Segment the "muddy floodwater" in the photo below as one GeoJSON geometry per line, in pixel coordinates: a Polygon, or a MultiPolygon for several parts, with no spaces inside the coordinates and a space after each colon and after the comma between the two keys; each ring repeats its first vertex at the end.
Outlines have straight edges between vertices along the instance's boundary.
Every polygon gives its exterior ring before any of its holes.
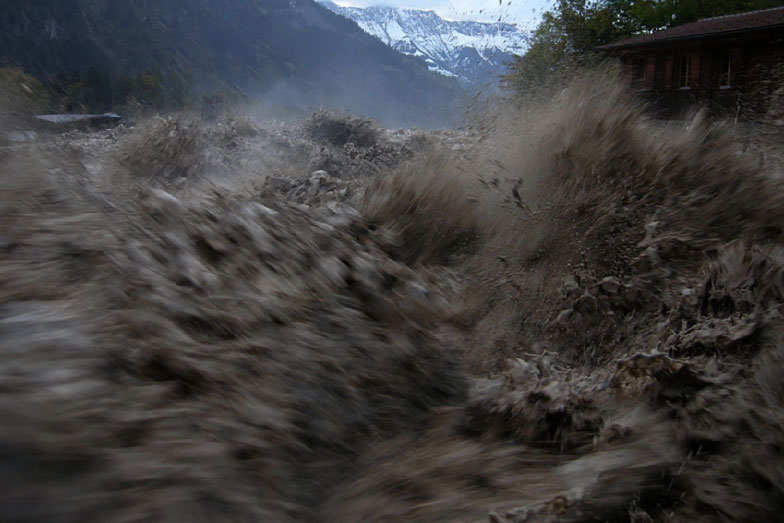
{"type": "Polygon", "coordinates": [[[0,145],[0,519],[11,522],[250,521],[368,522],[778,521],[784,507],[784,210],[779,130],[702,119],[672,124],[650,121],[624,89],[589,75],[538,108],[503,109],[457,132],[384,131],[366,120],[321,112],[299,125],[230,118],[204,126],[185,117],[158,118],[93,133],[75,132],[0,145]]]}

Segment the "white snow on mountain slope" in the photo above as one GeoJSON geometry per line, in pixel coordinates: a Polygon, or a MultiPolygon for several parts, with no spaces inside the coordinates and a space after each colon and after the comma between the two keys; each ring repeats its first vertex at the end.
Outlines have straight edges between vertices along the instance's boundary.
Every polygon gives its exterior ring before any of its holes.
{"type": "Polygon", "coordinates": [[[370,7],[364,8],[342,7],[325,0],[320,0],[325,7],[356,22],[362,29],[399,51],[423,59],[431,70],[447,76],[455,77],[464,85],[475,87],[489,84],[494,85],[505,70],[504,64],[512,59],[514,55],[523,53],[526,47],[526,34],[513,24],[505,23],[488,23],[465,21],[448,21],[439,17],[435,12],[387,7],[370,7]]]}

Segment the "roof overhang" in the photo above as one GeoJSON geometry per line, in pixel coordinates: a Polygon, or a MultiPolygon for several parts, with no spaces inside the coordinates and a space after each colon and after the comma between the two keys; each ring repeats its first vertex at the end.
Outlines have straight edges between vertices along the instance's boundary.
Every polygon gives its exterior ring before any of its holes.
{"type": "Polygon", "coordinates": [[[742,37],[754,37],[758,36],[762,38],[771,33],[780,31],[784,31],[784,24],[778,24],[761,27],[750,28],[681,36],[656,38],[656,33],[652,33],[653,38],[630,41],[623,41],[595,47],[594,49],[598,51],[610,53],[619,52],[641,48],[648,48],[658,46],[678,45],[691,42],[696,42],[708,40],[721,40],[742,37]]]}

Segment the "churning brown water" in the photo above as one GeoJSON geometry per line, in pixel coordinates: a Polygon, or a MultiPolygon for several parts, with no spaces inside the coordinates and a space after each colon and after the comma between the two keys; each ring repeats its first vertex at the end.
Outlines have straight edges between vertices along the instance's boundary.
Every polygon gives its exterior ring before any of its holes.
{"type": "Polygon", "coordinates": [[[457,145],[423,135],[394,140],[360,122],[343,120],[344,141],[314,120],[298,135],[232,122],[211,130],[169,121],[108,135],[2,148],[0,208],[0,519],[13,522],[130,521],[777,521],[784,507],[784,187],[757,159],[743,156],[727,130],[698,119],[677,130],[650,122],[623,89],[589,76],[558,95],[547,107],[493,120],[479,137],[457,145]]]}

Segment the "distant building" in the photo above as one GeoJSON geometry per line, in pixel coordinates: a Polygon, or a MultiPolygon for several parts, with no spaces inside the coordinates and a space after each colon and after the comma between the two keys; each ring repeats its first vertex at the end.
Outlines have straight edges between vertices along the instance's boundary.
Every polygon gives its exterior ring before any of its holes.
{"type": "Polygon", "coordinates": [[[38,133],[62,133],[75,130],[84,131],[106,129],[116,126],[122,121],[122,117],[115,113],[95,114],[61,114],[31,115],[17,113],[8,115],[0,115],[0,137],[0,141],[29,141],[37,138],[38,133]]]}
{"type": "Polygon", "coordinates": [[[751,120],[772,120],[782,124],[784,120],[784,7],[705,19],[649,34],[639,35],[596,48],[598,50],[619,57],[624,65],[625,73],[631,87],[638,92],[650,103],[653,110],[661,116],[675,116],[696,105],[706,106],[713,114],[751,120]]]}
{"type": "Polygon", "coordinates": [[[71,130],[90,130],[103,129],[115,126],[120,123],[122,117],[115,113],[105,113],[103,114],[58,114],[38,115],[32,116],[33,128],[40,131],[59,132],[63,132],[71,130]]]}

